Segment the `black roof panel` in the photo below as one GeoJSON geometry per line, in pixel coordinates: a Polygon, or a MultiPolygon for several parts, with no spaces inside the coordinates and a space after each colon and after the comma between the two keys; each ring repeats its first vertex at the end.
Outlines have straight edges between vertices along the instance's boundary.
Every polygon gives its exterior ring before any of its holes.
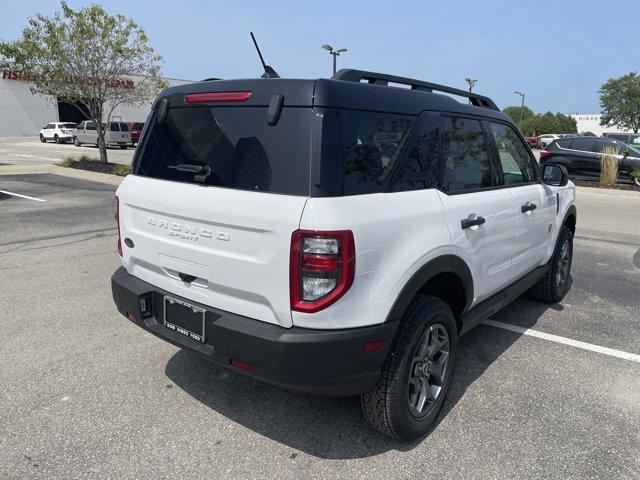
{"type": "MultiPolygon", "coordinates": [[[[272,96],[278,94],[284,95],[284,106],[340,108],[347,109],[377,111],[402,114],[417,115],[426,110],[433,110],[464,114],[479,115],[513,123],[509,117],[499,111],[470,105],[466,101],[461,102],[447,95],[406,88],[368,83],[329,79],[300,79],[260,78],[255,79],[214,80],[191,83],[170,87],[162,91],[158,98],[168,98],[172,107],[184,105],[184,96],[189,93],[242,91],[252,91],[252,96],[241,104],[247,106],[267,106],[272,96]]],[[[230,103],[226,105],[240,105],[230,103]]]]}

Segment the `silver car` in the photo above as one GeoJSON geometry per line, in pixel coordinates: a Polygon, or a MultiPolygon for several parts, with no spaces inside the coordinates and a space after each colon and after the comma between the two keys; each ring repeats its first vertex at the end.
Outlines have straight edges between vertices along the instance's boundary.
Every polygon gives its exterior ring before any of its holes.
{"type": "MultiPolygon", "coordinates": [[[[108,146],[120,146],[120,148],[125,149],[132,143],[131,134],[127,124],[122,122],[109,122],[100,126],[103,128],[105,143],[108,146]]],[[[73,137],[74,145],[79,146],[85,144],[98,145],[98,136],[96,123],[92,121],[83,121],[76,126],[73,137]]]]}

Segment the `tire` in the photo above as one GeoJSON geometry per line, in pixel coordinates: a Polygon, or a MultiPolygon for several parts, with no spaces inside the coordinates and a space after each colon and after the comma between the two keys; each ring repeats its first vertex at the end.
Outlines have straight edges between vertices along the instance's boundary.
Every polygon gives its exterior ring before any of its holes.
{"type": "Polygon", "coordinates": [[[76,147],[80,147],[82,145],[80,141],[78,140],[77,136],[74,136],[73,138],[73,142],[76,147]]]}
{"type": "Polygon", "coordinates": [[[59,144],[63,143],[60,140],[59,136],[56,134],[55,133],[54,138],[55,143],[59,144]]]}
{"type": "Polygon", "coordinates": [[[571,285],[570,275],[573,253],[573,235],[570,229],[565,226],[560,233],[553,256],[549,262],[549,267],[548,271],[542,279],[531,288],[530,292],[533,299],[545,303],[557,303],[562,300],[569,290],[571,285]]]}
{"type": "Polygon", "coordinates": [[[46,138],[42,135],[44,134],[40,134],[39,136],[40,140],[42,143],[46,143],[46,138]]]}
{"type": "Polygon", "coordinates": [[[407,441],[427,434],[442,408],[450,389],[455,365],[458,332],[454,316],[448,305],[435,297],[419,294],[412,301],[402,319],[398,331],[383,366],[380,378],[372,388],[361,395],[361,405],[365,417],[373,427],[387,436],[407,441]],[[422,410],[418,410],[421,400],[422,391],[418,389],[418,385],[424,387],[425,399],[421,401],[424,406],[422,410]],[[430,353],[431,347],[437,348],[440,342],[439,348],[434,355],[430,353]],[[440,343],[446,338],[447,344],[440,343]],[[437,337],[439,341],[433,341],[437,337]]]}

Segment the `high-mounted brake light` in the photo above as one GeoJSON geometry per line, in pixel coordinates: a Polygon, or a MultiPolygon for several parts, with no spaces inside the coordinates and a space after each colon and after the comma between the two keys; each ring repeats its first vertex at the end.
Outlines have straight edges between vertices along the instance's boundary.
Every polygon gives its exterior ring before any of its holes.
{"type": "Polygon", "coordinates": [[[187,104],[221,102],[242,102],[248,100],[251,96],[253,92],[208,92],[204,93],[197,93],[187,94],[183,101],[187,104]]]}
{"type": "Polygon", "coordinates": [[[541,149],[539,153],[540,153],[540,158],[545,158],[551,155],[551,152],[547,151],[548,150],[541,149]]]}
{"type": "Polygon", "coordinates": [[[117,225],[117,234],[118,232],[117,241],[117,248],[118,252],[121,257],[123,256],[122,247],[120,228],[119,215],[119,199],[117,195],[114,197],[116,208],[114,217],[116,221],[117,225]]]}
{"type": "Polygon", "coordinates": [[[290,293],[292,310],[308,313],[313,313],[321,310],[336,302],[352,286],[355,275],[355,246],[353,234],[350,230],[340,231],[315,231],[297,230],[292,235],[290,266],[290,293]]]}

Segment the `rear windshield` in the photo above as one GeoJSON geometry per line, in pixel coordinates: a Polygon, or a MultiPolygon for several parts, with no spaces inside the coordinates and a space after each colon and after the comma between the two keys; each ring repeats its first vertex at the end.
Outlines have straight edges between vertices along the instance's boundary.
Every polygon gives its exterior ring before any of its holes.
{"type": "Polygon", "coordinates": [[[62,126],[64,128],[75,128],[76,126],[76,124],[74,123],[63,123],[62,126]]]}
{"type": "Polygon", "coordinates": [[[124,132],[128,132],[129,130],[128,125],[125,123],[120,123],[120,131],[124,132]]]}
{"type": "Polygon", "coordinates": [[[154,116],[147,129],[142,150],[136,161],[135,174],[166,180],[202,184],[237,189],[307,196],[309,191],[312,110],[308,108],[284,108],[277,124],[271,127],[267,124],[267,107],[224,107],[218,108],[196,107],[170,108],[163,123],[159,125],[154,116]]]}
{"type": "Polygon", "coordinates": [[[120,131],[120,124],[116,123],[110,123],[109,126],[110,130],[113,131],[120,131]]]}

